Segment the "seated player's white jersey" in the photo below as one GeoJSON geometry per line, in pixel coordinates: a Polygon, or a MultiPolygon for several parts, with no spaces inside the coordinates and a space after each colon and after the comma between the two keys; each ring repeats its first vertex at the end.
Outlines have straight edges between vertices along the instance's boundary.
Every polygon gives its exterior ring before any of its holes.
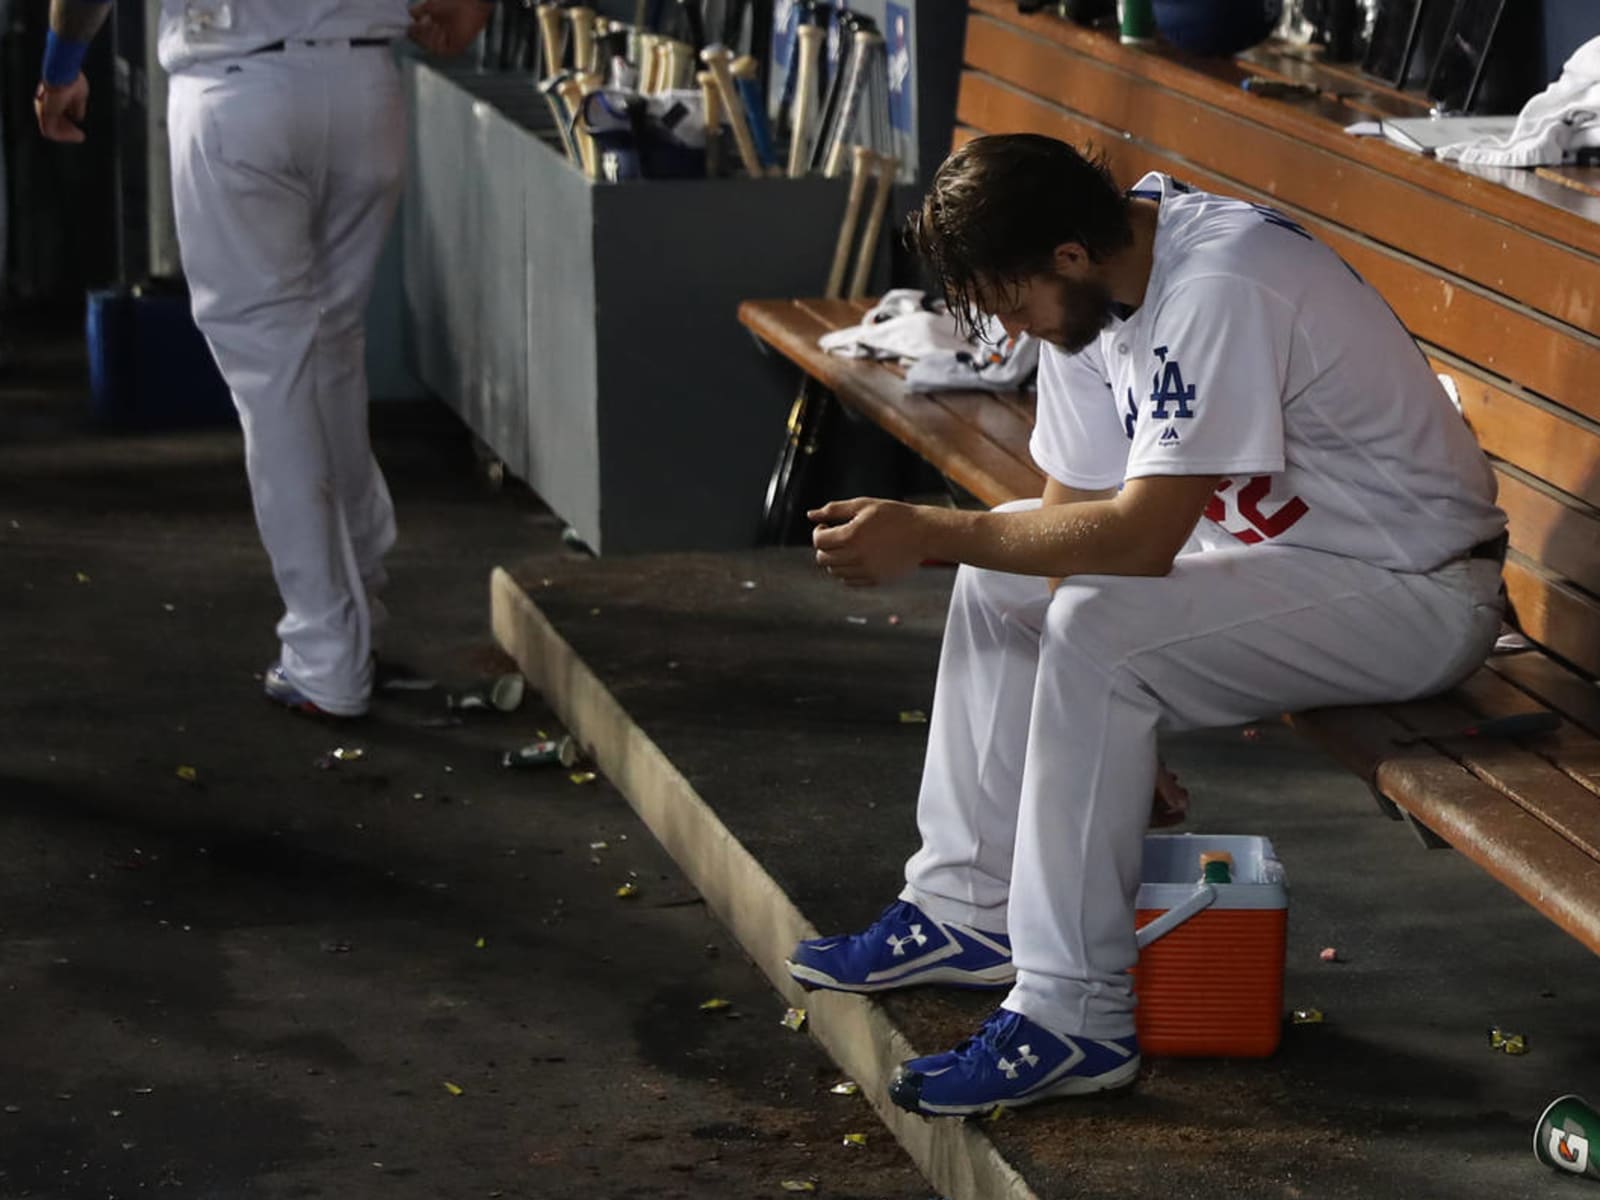
{"type": "Polygon", "coordinates": [[[198,62],[245,55],[275,42],[292,39],[400,38],[410,25],[406,0],[162,0],[157,57],[168,72],[177,72],[198,62]]]}
{"type": "Polygon", "coordinates": [[[1046,346],[1040,357],[1038,418],[1030,449],[1040,469],[1070,487],[1103,490],[1146,475],[1223,475],[1199,530],[1203,544],[1278,544],[1325,550],[1402,571],[1428,571],[1497,536],[1505,526],[1489,464],[1413,340],[1381,297],[1328,248],[1283,215],[1267,208],[1192,190],[1167,176],[1150,174],[1134,192],[1160,202],[1152,272],[1142,306],[1077,355],[1046,346]]]}

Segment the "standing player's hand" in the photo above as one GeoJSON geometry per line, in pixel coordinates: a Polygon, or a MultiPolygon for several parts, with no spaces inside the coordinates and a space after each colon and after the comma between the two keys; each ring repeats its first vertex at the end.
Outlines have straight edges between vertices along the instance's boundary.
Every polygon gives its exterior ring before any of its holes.
{"type": "Polygon", "coordinates": [[[81,73],[70,84],[56,86],[41,82],[36,90],[34,108],[41,133],[49,140],[68,143],[82,143],[86,136],[80,125],[86,117],[90,85],[81,73]]]}
{"type": "Polygon", "coordinates": [[[817,525],[813,535],[817,563],[831,575],[850,586],[871,586],[889,582],[910,572],[924,558],[922,526],[916,506],[888,500],[864,498],[832,502],[807,514],[817,525]]]}
{"type": "Polygon", "coordinates": [[[431,54],[443,56],[455,56],[465,51],[486,25],[493,7],[489,0],[422,0],[409,9],[412,22],[407,34],[415,43],[431,54]]]}

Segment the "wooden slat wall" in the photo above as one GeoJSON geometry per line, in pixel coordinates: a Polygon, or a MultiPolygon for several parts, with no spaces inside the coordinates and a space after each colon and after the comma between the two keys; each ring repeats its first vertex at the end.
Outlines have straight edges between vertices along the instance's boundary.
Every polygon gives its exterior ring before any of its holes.
{"type": "Polygon", "coordinates": [[[1237,89],[1238,64],[1196,69],[1047,15],[1020,16],[1006,0],[973,0],[955,144],[983,132],[1034,131],[1101,148],[1124,182],[1152,170],[1168,172],[1208,190],[1278,206],[1329,244],[1387,299],[1439,370],[1455,379],[1467,417],[1496,466],[1516,554],[1507,569],[1507,587],[1526,633],[1590,674],[1600,674],[1600,589],[1600,332],[1600,206],[1591,221],[1401,150],[1346,135],[1331,100],[1308,107],[1260,100],[1237,89]]]}
{"type": "Polygon", "coordinates": [[[1136,81],[1168,87],[1204,103],[1288,134],[1347,160],[1376,166],[1385,172],[1484,211],[1520,229],[1538,233],[1593,256],[1600,256],[1600,200],[1590,197],[1575,210],[1560,206],[1569,190],[1529,178],[1526,195],[1385,144],[1379,139],[1355,139],[1342,132],[1338,110],[1306,109],[1302,105],[1266,102],[1242,92],[1236,84],[1247,70],[1220,71],[1214,77],[1197,74],[1190,66],[1145,49],[1120,46],[1114,35],[1083,28],[1047,14],[1021,16],[1012,0],[969,0],[974,20],[990,20],[1022,30],[1037,38],[1113,66],[1136,81]],[[1588,220],[1573,222],[1574,213],[1588,220]]]}

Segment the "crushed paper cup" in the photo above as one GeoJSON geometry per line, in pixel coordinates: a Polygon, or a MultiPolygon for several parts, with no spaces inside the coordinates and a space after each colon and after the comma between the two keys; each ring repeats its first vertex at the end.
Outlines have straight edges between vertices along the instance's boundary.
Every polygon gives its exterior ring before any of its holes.
{"type": "Polygon", "coordinates": [[[513,712],[521,706],[525,697],[526,681],[520,673],[508,673],[495,680],[490,693],[491,702],[496,709],[502,712],[513,712]]]}

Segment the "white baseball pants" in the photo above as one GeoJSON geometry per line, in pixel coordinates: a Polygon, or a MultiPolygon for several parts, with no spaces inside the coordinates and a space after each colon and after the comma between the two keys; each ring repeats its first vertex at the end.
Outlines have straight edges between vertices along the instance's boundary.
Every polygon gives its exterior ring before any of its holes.
{"type": "Polygon", "coordinates": [[[1052,597],[1043,579],[962,567],[957,576],[943,646],[918,809],[922,848],[908,861],[903,895],[937,919],[1010,934],[1019,978],[1003,1005],[1059,1032],[1111,1039],[1135,1032],[1128,970],[1136,963],[1135,903],[1157,765],[1157,732],[1231,725],[1312,707],[1403,700],[1448,688],[1482,664],[1501,622],[1498,563],[1461,560],[1427,575],[1403,574],[1327,553],[1263,545],[1199,550],[1193,542],[1166,578],[1080,576],[1067,579],[1052,597]]]}
{"type": "Polygon", "coordinates": [[[365,711],[371,689],[373,637],[382,617],[383,558],[396,538],[388,488],[371,451],[367,421],[364,314],[379,256],[400,194],[405,156],[405,115],[398,71],[385,48],[291,43],[285,51],[200,64],[171,79],[168,113],[176,223],[196,321],[206,337],[240,414],[255,515],[286,611],[277,627],[284,671],[301,692],[329,712],[351,716],[365,711]]]}

